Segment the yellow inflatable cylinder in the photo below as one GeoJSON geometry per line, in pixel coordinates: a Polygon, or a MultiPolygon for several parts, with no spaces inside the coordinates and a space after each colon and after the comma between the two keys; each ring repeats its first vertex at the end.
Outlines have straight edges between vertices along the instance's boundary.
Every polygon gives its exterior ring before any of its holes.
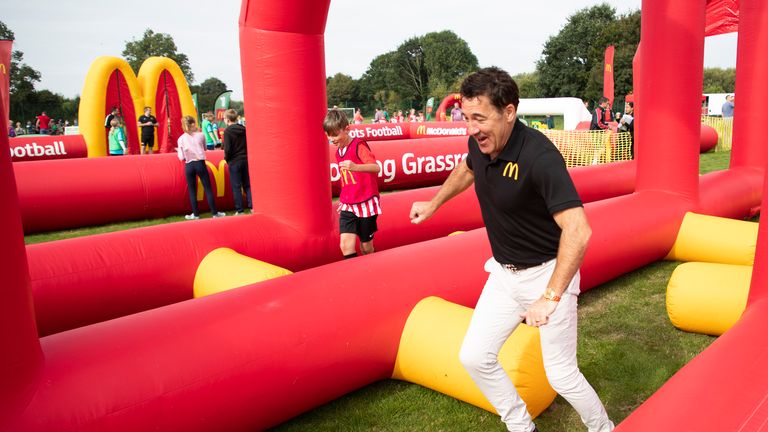
{"type": "Polygon", "coordinates": [[[219,248],[212,251],[202,260],[196,272],[193,287],[195,299],[205,296],[293,273],[289,270],[261,261],[242,255],[229,248],[219,248]]]}
{"type": "MultiPolygon", "coordinates": [[[[459,351],[470,322],[472,309],[434,297],[428,297],[418,303],[410,314],[403,332],[392,377],[424,386],[492,412],[496,412],[474,383],[459,360],[459,351]]],[[[501,349],[499,356],[500,363],[510,377],[527,406],[532,417],[536,417],[552,403],[557,393],[549,385],[544,369],[538,329],[521,324],[501,349]]]]}
{"type": "Polygon", "coordinates": [[[758,223],[703,215],[692,213],[686,213],[674,245],[666,259],[671,260],[705,262],[753,266],[757,239],[758,223]]]}
{"type": "Polygon", "coordinates": [[[667,311],[670,319],[674,326],[685,331],[704,334],[721,335],[731,327],[740,317],[745,308],[749,291],[752,272],[752,266],[692,262],[682,264],[675,269],[668,284],[666,302],[667,311]]]}

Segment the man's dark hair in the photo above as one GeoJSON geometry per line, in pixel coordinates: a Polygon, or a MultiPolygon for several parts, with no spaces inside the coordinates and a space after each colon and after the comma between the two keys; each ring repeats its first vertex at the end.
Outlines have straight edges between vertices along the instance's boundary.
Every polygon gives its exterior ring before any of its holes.
{"type": "Polygon", "coordinates": [[[519,102],[519,89],[515,82],[507,72],[497,67],[488,67],[479,70],[466,78],[463,82],[461,86],[460,92],[463,98],[475,98],[479,96],[485,96],[489,98],[492,105],[501,111],[508,105],[511,104],[517,109],[519,102]]]}
{"type": "Polygon", "coordinates": [[[601,97],[599,100],[598,105],[600,105],[609,101],[608,98],[604,97],[601,97]]]}

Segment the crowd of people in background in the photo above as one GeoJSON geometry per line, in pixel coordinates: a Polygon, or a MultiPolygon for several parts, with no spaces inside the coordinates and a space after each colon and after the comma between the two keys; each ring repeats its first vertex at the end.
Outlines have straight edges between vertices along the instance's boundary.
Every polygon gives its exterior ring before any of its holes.
{"type": "Polygon", "coordinates": [[[77,122],[76,118],[72,123],[68,120],[50,118],[44,110],[40,115],[35,117],[35,120],[28,120],[24,123],[20,121],[9,120],[8,127],[8,137],[14,137],[33,134],[54,135],[63,135],[66,127],[73,125],[77,127],[77,122]]]}
{"type": "MultiPolygon", "coordinates": [[[[376,107],[371,123],[393,123],[416,122],[424,122],[425,118],[422,111],[418,111],[418,115],[415,109],[411,108],[407,117],[404,114],[402,110],[395,110],[390,114],[389,109],[386,107],[382,108],[376,107]]],[[[362,115],[358,116],[359,108],[357,108],[354,120],[354,124],[360,124],[364,121],[362,115]]]]}

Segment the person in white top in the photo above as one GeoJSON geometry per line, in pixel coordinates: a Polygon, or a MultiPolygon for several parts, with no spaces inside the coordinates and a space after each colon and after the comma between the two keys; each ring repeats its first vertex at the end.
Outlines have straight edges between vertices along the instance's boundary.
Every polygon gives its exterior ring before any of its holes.
{"type": "Polygon", "coordinates": [[[184,216],[188,220],[199,219],[199,210],[197,200],[197,178],[199,178],[203,186],[208,203],[214,218],[226,216],[225,213],[217,211],[215,201],[207,168],[205,162],[205,155],[206,143],[204,134],[197,127],[195,118],[191,116],[184,116],[182,119],[182,129],[186,132],[178,138],[177,145],[178,143],[177,151],[179,159],[185,162],[185,175],[187,183],[190,202],[192,209],[192,214],[184,216]]]}

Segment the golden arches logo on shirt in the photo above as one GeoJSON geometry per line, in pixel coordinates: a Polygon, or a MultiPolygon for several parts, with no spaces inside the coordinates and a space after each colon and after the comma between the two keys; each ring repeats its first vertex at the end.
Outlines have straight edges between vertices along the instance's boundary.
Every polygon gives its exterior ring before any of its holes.
{"type": "Polygon", "coordinates": [[[4,63],[0,63],[0,72],[1,70],[4,75],[7,75],[7,68],[5,64],[4,63]]]}
{"type": "Polygon", "coordinates": [[[351,171],[350,171],[346,169],[340,169],[342,186],[343,185],[354,184],[356,184],[356,181],[351,171]]]}
{"type": "Polygon", "coordinates": [[[503,174],[503,176],[513,178],[514,180],[518,180],[519,168],[518,164],[513,162],[508,162],[504,169],[503,174]]]}

